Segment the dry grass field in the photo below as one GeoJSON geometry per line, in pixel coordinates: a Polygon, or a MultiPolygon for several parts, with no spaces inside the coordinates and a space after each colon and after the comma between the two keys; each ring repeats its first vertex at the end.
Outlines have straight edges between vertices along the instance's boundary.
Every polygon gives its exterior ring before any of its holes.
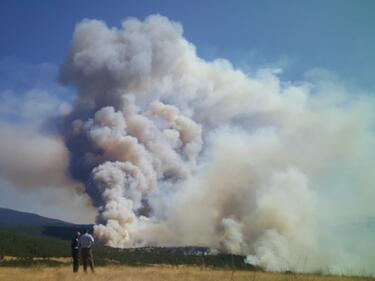
{"type": "Polygon", "coordinates": [[[79,272],[78,274],[73,274],[70,267],[63,267],[51,268],[45,267],[35,268],[20,268],[0,267],[0,281],[32,281],[37,280],[44,281],[51,280],[62,281],[79,280],[102,281],[106,280],[143,281],[240,281],[305,281],[352,281],[365,281],[375,280],[374,278],[327,276],[263,273],[259,272],[239,271],[232,272],[223,270],[209,269],[203,269],[196,267],[162,267],[164,266],[146,267],[107,266],[97,268],[95,274],[79,272]]]}

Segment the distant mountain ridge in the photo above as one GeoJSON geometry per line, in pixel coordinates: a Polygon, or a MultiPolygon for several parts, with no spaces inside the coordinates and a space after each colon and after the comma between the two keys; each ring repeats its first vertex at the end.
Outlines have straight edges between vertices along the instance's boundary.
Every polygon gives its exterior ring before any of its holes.
{"type": "Polygon", "coordinates": [[[0,208],[0,225],[7,226],[71,226],[75,224],[56,219],[44,217],[36,214],[25,212],[15,210],[6,208],[0,208]]]}
{"type": "Polygon", "coordinates": [[[76,224],[56,219],[44,217],[36,214],[26,212],[18,211],[6,208],[0,208],[0,230],[8,230],[15,231],[19,233],[26,233],[36,235],[40,235],[58,238],[60,239],[67,240],[71,239],[75,232],[78,231],[82,232],[86,229],[92,231],[93,225],[89,224],[76,224]]]}

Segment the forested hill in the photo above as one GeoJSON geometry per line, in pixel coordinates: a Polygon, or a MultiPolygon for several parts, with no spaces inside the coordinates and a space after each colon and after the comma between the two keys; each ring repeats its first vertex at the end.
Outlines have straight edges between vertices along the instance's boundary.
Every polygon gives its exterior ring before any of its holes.
{"type": "Polygon", "coordinates": [[[62,221],[57,219],[53,219],[30,213],[17,211],[9,209],[4,208],[0,208],[0,230],[4,230],[23,234],[34,235],[38,235],[53,237],[65,240],[70,240],[76,231],[82,232],[86,229],[92,230],[92,225],[80,225],[62,221]]]}
{"type": "Polygon", "coordinates": [[[49,218],[34,214],[30,213],[13,210],[12,209],[0,208],[0,226],[69,226],[73,224],[56,219],[49,218]]]}

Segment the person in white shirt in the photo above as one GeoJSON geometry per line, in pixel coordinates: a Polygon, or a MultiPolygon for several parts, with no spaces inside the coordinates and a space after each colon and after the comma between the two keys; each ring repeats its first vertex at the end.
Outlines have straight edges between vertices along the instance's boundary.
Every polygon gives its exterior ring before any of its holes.
{"type": "Polygon", "coordinates": [[[85,234],[81,235],[79,239],[80,243],[81,251],[81,255],[84,272],[87,272],[87,265],[88,263],[90,267],[92,272],[94,272],[94,263],[93,259],[92,248],[94,244],[94,239],[92,235],[86,230],[85,234]]]}

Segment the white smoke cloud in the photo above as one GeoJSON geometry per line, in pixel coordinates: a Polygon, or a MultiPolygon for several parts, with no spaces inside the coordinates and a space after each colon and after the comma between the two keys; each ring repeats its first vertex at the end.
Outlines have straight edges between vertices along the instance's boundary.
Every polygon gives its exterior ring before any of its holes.
{"type": "Polygon", "coordinates": [[[126,247],[149,245],[200,245],[248,256],[248,261],[260,265],[268,270],[323,271],[341,270],[351,274],[375,273],[369,261],[374,259],[374,243],[367,239],[368,247],[347,249],[348,242],[360,238],[356,232],[346,238],[335,239],[355,220],[375,216],[375,210],[372,203],[375,179],[371,171],[374,164],[374,97],[349,90],[339,81],[318,70],[311,71],[306,77],[306,81],[295,82],[283,81],[278,77],[280,70],[260,70],[248,76],[223,59],[208,62],[198,57],[194,46],[183,37],[181,25],[156,14],[142,22],[136,19],[127,19],[120,29],[107,27],[105,23],[97,20],[85,20],[77,25],[70,50],[61,71],[61,82],[77,87],[78,97],[71,114],[66,118],[65,140],[71,156],[72,176],[85,182],[87,191],[95,201],[98,208],[98,223],[95,227],[95,234],[109,246],[126,247]]]}

